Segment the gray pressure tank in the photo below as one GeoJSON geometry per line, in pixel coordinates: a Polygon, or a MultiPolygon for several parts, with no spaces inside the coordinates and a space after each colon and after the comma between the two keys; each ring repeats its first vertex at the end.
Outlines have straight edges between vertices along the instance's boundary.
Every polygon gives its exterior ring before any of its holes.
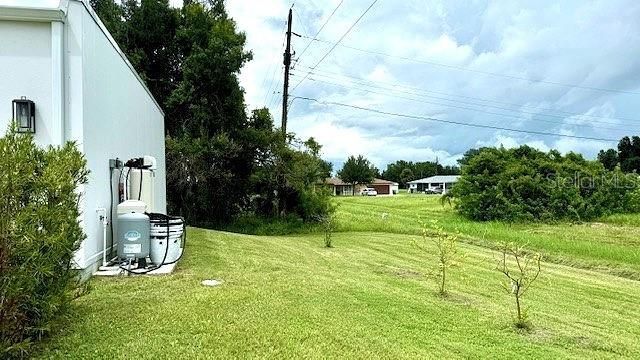
{"type": "Polygon", "coordinates": [[[148,216],[143,213],[133,213],[120,214],[117,219],[118,223],[117,229],[118,253],[119,257],[123,259],[134,259],[145,258],[149,256],[150,242],[150,220],[148,216]]]}

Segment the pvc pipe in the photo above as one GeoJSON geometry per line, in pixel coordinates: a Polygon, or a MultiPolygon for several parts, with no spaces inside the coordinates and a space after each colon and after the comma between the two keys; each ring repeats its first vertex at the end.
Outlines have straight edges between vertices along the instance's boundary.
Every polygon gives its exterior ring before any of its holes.
{"type": "Polygon", "coordinates": [[[103,255],[102,253],[103,260],[102,264],[103,266],[107,266],[108,265],[107,256],[107,229],[109,224],[107,218],[106,213],[106,209],[102,208],[99,208],[95,210],[99,214],[99,218],[102,224],[103,230],[103,255]]]}

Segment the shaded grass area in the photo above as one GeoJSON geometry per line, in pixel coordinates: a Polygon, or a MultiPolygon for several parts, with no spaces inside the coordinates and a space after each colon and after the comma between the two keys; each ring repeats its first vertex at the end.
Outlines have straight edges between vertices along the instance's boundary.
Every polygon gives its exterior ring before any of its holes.
{"type": "Polygon", "coordinates": [[[503,242],[512,242],[526,245],[534,250],[542,252],[547,260],[587,269],[592,269],[633,279],[640,280],[640,215],[619,215],[607,217],[598,222],[578,224],[565,223],[551,224],[534,223],[520,224],[510,224],[502,222],[474,222],[459,216],[451,206],[440,204],[439,196],[430,196],[417,194],[389,197],[349,197],[335,198],[338,205],[338,231],[348,232],[359,231],[370,231],[420,235],[419,217],[425,220],[436,219],[446,231],[459,231],[466,242],[487,247],[495,247],[503,242]]]}
{"type": "Polygon", "coordinates": [[[285,235],[310,233],[319,231],[319,224],[311,223],[306,223],[301,219],[295,216],[291,216],[282,218],[268,218],[251,215],[247,215],[238,218],[228,224],[215,228],[218,230],[237,233],[255,235],[265,235],[269,236],[276,235],[285,235]]]}
{"type": "Polygon", "coordinates": [[[495,270],[497,255],[490,250],[470,245],[463,246],[466,257],[463,267],[453,269],[450,280],[451,297],[444,299],[436,295],[436,285],[430,274],[435,264],[435,256],[418,249],[413,243],[423,241],[420,237],[387,233],[352,232],[335,234],[333,249],[322,248],[322,235],[264,237],[191,229],[186,256],[172,276],[94,279],[92,292],[76,300],[74,319],[59,336],[44,345],[41,357],[58,359],[117,358],[379,358],[609,358],[632,357],[640,353],[638,318],[640,314],[640,288],[637,282],[621,278],[555,264],[544,264],[542,277],[525,299],[534,325],[531,332],[519,332],[511,326],[512,300],[500,287],[501,275],[495,270]],[[202,287],[200,281],[211,278],[224,280],[224,284],[216,288],[202,287]]]}

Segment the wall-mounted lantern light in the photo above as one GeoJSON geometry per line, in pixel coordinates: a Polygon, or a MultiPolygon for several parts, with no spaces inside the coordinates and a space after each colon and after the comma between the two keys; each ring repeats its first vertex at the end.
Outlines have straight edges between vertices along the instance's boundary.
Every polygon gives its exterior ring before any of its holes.
{"type": "Polygon", "coordinates": [[[25,98],[27,97],[22,97],[21,99],[17,99],[12,101],[13,107],[13,119],[16,123],[17,127],[17,131],[21,133],[35,133],[36,129],[35,108],[35,103],[32,101],[25,98]]]}

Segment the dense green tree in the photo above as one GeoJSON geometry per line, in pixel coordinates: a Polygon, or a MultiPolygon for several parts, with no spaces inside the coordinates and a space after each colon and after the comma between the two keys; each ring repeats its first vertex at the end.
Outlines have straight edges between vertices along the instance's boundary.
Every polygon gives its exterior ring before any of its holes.
{"type": "Polygon", "coordinates": [[[617,152],[613,149],[601,150],[598,155],[598,159],[608,170],[612,170],[615,166],[619,164],[622,171],[627,173],[636,172],[640,172],[640,137],[636,136],[631,137],[625,136],[619,142],[617,148],[617,152]]]}
{"type": "Polygon", "coordinates": [[[123,21],[124,11],[121,5],[114,0],[90,0],[91,5],[109,31],[119,44],[122,45],[121,33],[124,25],[123,21]]]}
{"type": "Polygon", "coordinates": [[[249,122],[260,125],[254,127],[252,136],[260,144],[256,148],[257,153],[255,166],[251,180],[252,207],[258,215],[270,217],[277,216],[294,216],[307,220],[315,220],[327,214],[332,210],[329,194],[326,188],[321,185],[323,181],[330,173],[326,162],[320,158],[321,146],[315,139],[310,138],[305,141],[301,141],[295,138],[284,139],[281,132],[273,126],[273,121],[267,109],[254,110],[249,122]],[[294,145],[289,147],[290,141],[294,145]]]}
{"type": "MultiPolygon", "coordinates": [[[[393,163],[388,164],[386,170],[382,173],[381,177],[387,180],[398,182],[401,186],[405,187],[407,181],[409,181],[436,175],[455,175],[459,174],[459,168],[454,166],[444,166],[436,162],[425,161],[423,162],[414,162],[402,160],[399,160],[393,163]],[[402,174],[406,169],[410,170],[412,174],[411,178],[409,180],[403,179],[402,174]]],[[[405,174],[409,174],[406,171],[405,174]]]]}
{"type": "Polygon", "coordinates": [[[338,175],[344,182],[354,184],[353,191],[355,195],[355,184],[366,184],[371,182],[376,175],[377,170],[372,163],[361,155],[356,156],[358,157],[350,156],[344,164],[342,169],[338,173],[338,175]]]}
{"type": "Polygon", "coordinates": [[[235,22],[227,15],[223,0],[184,1],[181,8],[172,8],[167,0],[127,0],[121,3],[111,0],[93,0],[92,4],[145,82],[165,110],[168,202],[169,211],[185,216],[191,224],[206,226],[229,221],[238,214],[252,212],[263,216],[294,215],[307,220],[318,214],[325,214],[330,208],[327,195],[315,187],[332,172],[332,165],[320,158],[321,146],[313,139],[302,142],[289,135],[286,140],[274,127],[273,120],[267,109],[256,109],[248,117],[245,109],[244,92],[239,83],[238,76],[242,67],[252,58],[251,52],[245,50],[246,36],[237,30],[235,22]]]}
{"type": "Polygon", "coordinates": [[[545,153],[527,146],[522,146],[514,149],[494,148],[482,148],[466,156],[460,180],[454,185],[451,194],[455,199],[458,211],[465,216],[475,220],[522,220],[531,221],[538,220],[549,221],[561,219],[583,220],[620,212],[637,211],[637,190],[640,185],[637,176],[630,176],[618,171],[607,171],[599,161],[586,161],[582,155],[573,153],[562,156],[556,150],[545,153]]]}
{"type": "Polygon", "coordinates": [[[399,160],[395,162],[388,164],[386,168],[381,175],[383,179],[396,182],[402,185],[403,183],[401,179],[401,175],[404,170],[408,169],[412,170],[413,166],[413,163],[403,160],[399,160]]]}
{"type": "Polygon", "coordinates": [[[399,182],[403,187],[407,187],[407,183],[410,181],[414,180],[414,175],[411,169],[410,168],[406,168],[401,172],[400,177],[400,182],[399,182]]]}
{"type": "Polygon", "coordinates": [[[482,147],[480,148],[473,148],[466,151],[463,155],[458,161],[458,163],[462,166],[466,165],[469,161],[472,158],[477,155],[481,152],[486,149],[490,149],[487,147],[482,147]]]}
{"type": "Polygon", "coordinates": [[[618,145],[618,157],[619,161],[622,171],[627,172],[640,172],[640,137],[635,136],[631,138],[627,137],[623,137],[620,141],[618,145]]]}
{"type": "Polygon", "coordinates": [[[606,150],[601,150],[598,154],[597,159],[602,163],[606,170],[613,171],[618,164],[618,154],[616,150],[614,149],[610,149],[606,150]]]}
{"type": "Polygon", "coordinates": [[[330,162],[325,160],[321,160],[320,169],[322,173],[324,178],[330,178],[333,172],[333,164],[330,162]]]}

